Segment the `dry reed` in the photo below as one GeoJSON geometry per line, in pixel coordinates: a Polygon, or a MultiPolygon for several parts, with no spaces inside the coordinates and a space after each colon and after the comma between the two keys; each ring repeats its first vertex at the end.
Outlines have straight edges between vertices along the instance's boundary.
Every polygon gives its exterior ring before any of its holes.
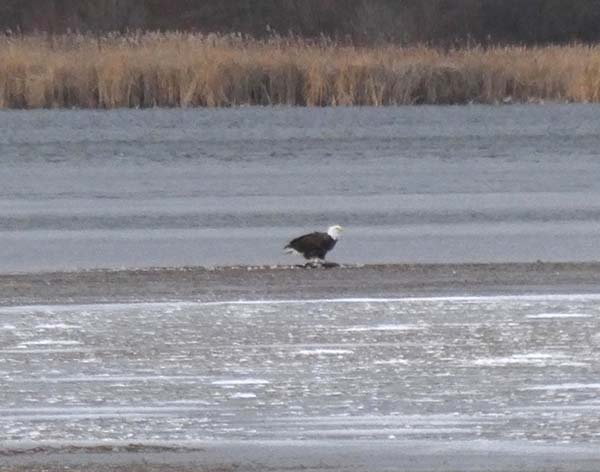
{"type": "Polygon", "coordinates": [[[444,52],[426,47],[400,47],[358,48],[334,44],[325,40],[319,43],[287,38],[258,41],[239,37],[174,33],[148,33],[139,35],[94,37],[75,35],[57,37],[33,36],[0,38],[0,108],[32,108],[79,107],[83,108],[232,106],[245,105],[299,105],[303,106],[358,105],[445,104],[552,101],[600,102],[600,47],[580,45],[532,48],[511,47],[458,49],[444,52]]]}

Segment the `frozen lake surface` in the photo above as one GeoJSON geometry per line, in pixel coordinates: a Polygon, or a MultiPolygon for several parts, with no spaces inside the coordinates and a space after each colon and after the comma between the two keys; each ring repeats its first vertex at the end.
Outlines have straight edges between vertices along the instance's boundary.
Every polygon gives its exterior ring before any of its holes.
{"type": "Polygon", "coordinates": [[[293,236],[338,222],[348,228],[344,239],[336,248],[331,259],[349,263],[513,261],[600,261],[600,107],[595,105],[532,105],[503,107],[474,106],[460,107],[344,108],[323,109],[249,108],[220,110],[0,111],[0,272],[88,268],[285,263],[282,247],[293,236]]]}
{"type": "MultiPolygon", "coordinates": [[[[55,463],[65,465],[150,463],[236,466],[243,463],[271,470],[503,470],[598,470],[600,433],[600,295],[594,295],[598,272],[594,265],[533,265],[522,266],[357,267],[314,272],[291,269],[171,270],[3,276],[0,313],[0,467],[55,463]],[[503,296],[429,296],[449,293],[507,293],[503,296]],[[424,293],[426,297],[386,298],[410,293],[424,293]],[[240,297],[253,301],[225,302],[240,297]]],[[[348,228],[331,259],[346,263],[600,261],[600,106],[551,105],[547,106],[294,109],[55,111],[0,112],[0,272],[32,272],[62,269],[286,263],[281,247],[294,235],[338,222],[348,228]]]]}
{"type": "Polygon", "coordinates": [[[30,441],[64,447],[82,442],[100,444],[125,442],[184,445],[194,441],[384,440],[389,441],[488,441],[488,447],[510,441],[522,447],[535,444],[584,446],[600,442],[600,295],[528,296],[289,301],[266,302],[158,303],[20,307],[0,307],[0,434],[2,451],[30,441]]]}

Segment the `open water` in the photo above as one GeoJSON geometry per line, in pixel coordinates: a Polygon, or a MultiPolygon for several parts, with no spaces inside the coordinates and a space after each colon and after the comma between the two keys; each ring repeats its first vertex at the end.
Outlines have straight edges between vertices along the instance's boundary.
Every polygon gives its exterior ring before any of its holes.
{"type": "Polygon", "coordinates": [[[15,272],[82,268],[285,263],[290,261],[281,248],[293,236],[339,223],[347,228],[344,238],[330,255],[331,261],[352,262],[587,261],[600,259],[600,107],[593,105],[529,105],[525,106],[408,107],[394,108],[246,108],[232,109],[80,111],[76,110],[0,111],[0,272],[15,272]]]}

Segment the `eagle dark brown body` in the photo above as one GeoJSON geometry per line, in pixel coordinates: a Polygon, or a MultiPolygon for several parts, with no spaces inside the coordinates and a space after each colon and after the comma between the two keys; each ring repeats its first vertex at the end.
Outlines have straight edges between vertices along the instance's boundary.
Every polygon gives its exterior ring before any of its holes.
{"type": "Polygon", "coordinates": [[[333,249],[337,242],[343,229],[337,225],[329,228],[327,232],[313,232],[298,237],[289,242],[285,247],[286,252],[297,253],[301,255],[308,260],[317,260],[324,261],[326,254],[333,249]]]}

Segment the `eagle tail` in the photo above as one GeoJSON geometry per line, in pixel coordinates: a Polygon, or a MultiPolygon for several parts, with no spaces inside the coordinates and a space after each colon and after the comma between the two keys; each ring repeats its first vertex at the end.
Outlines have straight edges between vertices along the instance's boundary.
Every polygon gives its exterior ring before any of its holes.
{"type": "Polygon", "coordinates": [[[284,247],[284,252],[287,254],[300,254],[301,256],[301,253],[295,249],[289,244],[284,247]]]}

